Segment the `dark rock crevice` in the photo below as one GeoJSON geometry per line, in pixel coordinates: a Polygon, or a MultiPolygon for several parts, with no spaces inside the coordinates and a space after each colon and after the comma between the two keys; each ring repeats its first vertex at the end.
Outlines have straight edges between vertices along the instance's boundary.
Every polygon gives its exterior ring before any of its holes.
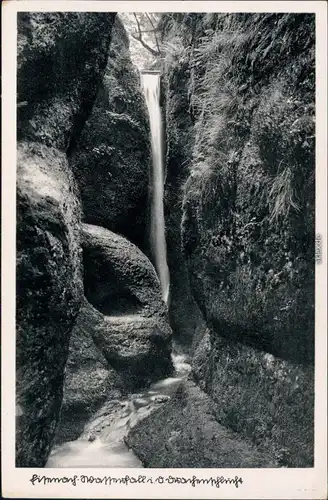
{"type": "Polygon", "coordinates": [[[162,106],[166,133],[165,150],[166,169],[164,201],[166,228],[167,256],[170,273],[170,302],[169,307],[170,321],[174,334],[175,340],[188,350],[192,349],[195,340],[204,328],[204,320],[190,288],[190,281],[184,253],[180,227],[183,214],[183,202],[182,197],[183,187],[188,177],[192,151],[193,133],[193,119],[190,114],[190,107],[186,87],[189,73],[188,66],[184,64],[171,68],[167,67],[163,74],[162,81],[162,106]],[[179,85],[179,100],[175,97],[179,85]]]}

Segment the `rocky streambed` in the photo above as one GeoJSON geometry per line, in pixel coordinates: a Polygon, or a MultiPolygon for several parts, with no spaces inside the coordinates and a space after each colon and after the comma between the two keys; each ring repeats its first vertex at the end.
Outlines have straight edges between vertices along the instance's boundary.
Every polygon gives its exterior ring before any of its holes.
{"type": "Polygon", "coordinates": [[[125,399],[108,400],[89,420],[78,439],[55,445],[46,464],[48,468],[90,467],[125,468],[184,468],[188,467],[219,468],[277,467],[279,465],[271,454],[260,449],[249,440],[243,438],[217,421],[212,401],[193,381],[188,357],[183,354],[174,354],[172,358],[175,369],[173,376],[165,378],[152,384],[142,393],[129,393],[125,399]]]}
{"type": "Polygon", "coordinates": [[[186,355],[178,354],[172,356],[175,369],[173,376],[163,379],[152,384],[143,393],[131,393],[123,400],[109,400],[100,409],[86,424],[82,433],[78,439],[60,444],[54,447],[45,466],[51,468],[78,467],[116,467],[120,468],[129,467],[133,468],[144,467],[138,456],[127,445],[125,439],[130,431],[142,420],[171,399],[183,380],[187,378],[191,368],[186,355]]]}

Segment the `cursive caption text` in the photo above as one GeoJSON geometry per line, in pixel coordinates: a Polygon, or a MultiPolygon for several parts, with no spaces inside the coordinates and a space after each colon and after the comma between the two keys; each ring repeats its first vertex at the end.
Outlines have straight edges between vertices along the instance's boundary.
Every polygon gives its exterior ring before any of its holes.
{"type": "Polygon", "coordinates": [[[44,485],[55,484],[70,484],[76,487],[79,483],[84,484],[101,484],[107,486],[122,484],[126,486],[140,484],[176,484],[178,485],[189,484],[193,487],[207,485],[218,488],[223,485],[232,485],[237,488],[243,483],[243,479],[237,475],[233,478],[227,478],[223,476],[204,478],[200,478],[195,475],[191,477],[175,476],[170,475],[166,476],[159,476],[155,477],[144,475],[132,476],[126,475],[122,477],[104,476],[80,475],[56,477],[49,477],[49,476],[33,474],[30,481],[34,486],[40,484],[44,485]]]}

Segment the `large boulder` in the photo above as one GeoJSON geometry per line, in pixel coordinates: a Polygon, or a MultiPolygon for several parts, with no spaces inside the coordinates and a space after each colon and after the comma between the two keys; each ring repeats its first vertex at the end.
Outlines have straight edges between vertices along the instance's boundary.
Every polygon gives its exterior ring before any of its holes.
{"type": "Polygon", "coordinates": [[[72,165],[80,188],[85,222],[105,227],[126,237],[142,248],[147,248],[146,222],[147,218],[149,171],[151,162],[150,137],[147,109],[141,89],[138,71],[132,64],[129,51],[129,41],[122,22],[116,17],[106,71],[94,107],[81,135],[76,152],[72,159],[72,165]]]}
{"type": "Polygon", "coordinates": [[[28,467],[43,466],[47,458],[58,419],[62,396],[64,369],[67,358],[70,333],[78,310],[83,292],[79,233],[80,205],[74,193],[74,182],[64,154],[36,143],[21,143],[18,148],[17,163],[18,188],[17,193],[17,309],[16,320],[17,324],[16,339],[16,392],[18,409],[16,427],[16,465],[28,467]]]}
{"type": "Polygon", "coordinates": [[[193,361],[193,376],[199,386],[212,397],[214,414],[220,423],[248,439],[251,439],[262,452],[270,451],[276,459],[279,466],[298,467],[312,467],[314,446],[314,371],[312,366],[306,367],[288,362],[267,353],[228,339],[220,337],[208,331],[198,346],[193,361]]]}
{"type": "Polygon", "coordinates": [[[152,468],[252,468],[277,467],[276,462],[270,453],[261,451],[248,440],[242,438],[216,421],[211,399],[191,381],[184,381],[178,389],[172,400],[140,421],[129,433],[125,442],[133,449],[145,467],[152,468]]]}
{"type": "Polygon", "coordinates": [[[62,400],[64,369],[67,359],[70,334],[83,296],[79,227],[81,218],[81,210],[76,187],[67,159],[90,111],[106,64],[114,13],[24,12],[18,14],[17,107],[18,164],[17,169],[17,296],[16,385],[17,407],[16,438],[16,465],[22,467],[44,467],[52,443],[62,400]]]}
{"type": "Polygon", "coordinates": [[[82,224],[83,263],[84,267],[84,288],[86,297],[93,306],[94,326],[90,331],[95,342],[102,351],[109,364],[124,376],[126,384],[136,386],[152,379],[164,376],[172,369],[170,354],[172,333],[168,321],[167,308],[161,297],[159,281],[153,266],[147,257],[134,245],[124,238],[104,228],[88,224],[82,224]]]}

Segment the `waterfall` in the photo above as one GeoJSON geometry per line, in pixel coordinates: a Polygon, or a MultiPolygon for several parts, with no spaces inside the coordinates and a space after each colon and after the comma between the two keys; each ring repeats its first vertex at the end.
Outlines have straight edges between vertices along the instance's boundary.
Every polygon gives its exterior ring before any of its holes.
{"type": "Polygon", "coordinates": [[[160,103],[160,75],[157,73],[141,73],[141,80],[149,114],[151,134],[152,160],[151,193],[150,238],[151,250],[155,267],[160,281],[163,299],[167,303],[169,294],[169,272],[167,263],[165,233],[164,206],[163,202],[164,188],[164,172],[163,149],[163,133],[160,103]]]}

